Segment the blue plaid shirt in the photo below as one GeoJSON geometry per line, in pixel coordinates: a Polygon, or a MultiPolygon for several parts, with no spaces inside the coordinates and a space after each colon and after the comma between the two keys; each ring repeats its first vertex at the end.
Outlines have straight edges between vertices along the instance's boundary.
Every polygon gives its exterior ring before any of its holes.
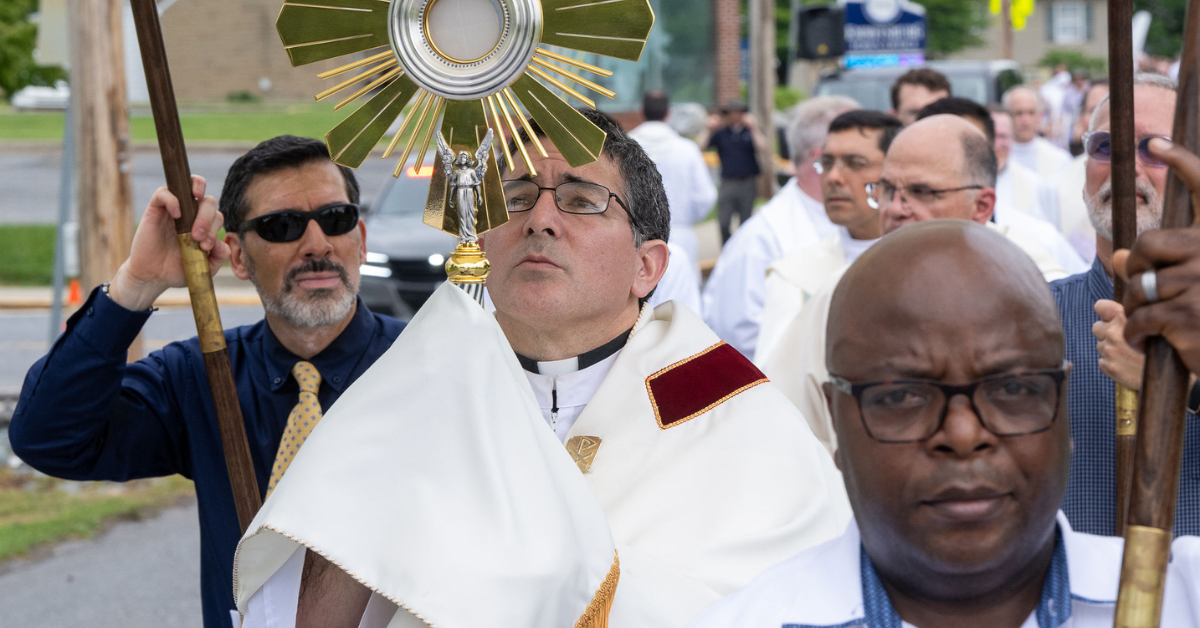
{"type": "MultiPolygon", "coordinates": [[[[1066,358],[1075,366],[1070,378],[1068,397],[1072,437],[1074,442],[1069,479],[1063,509],[1075,531],[1100,535],[1115,536],[1115,383],[1100,370],[1096,339],[1090,329],[1099,319],[1093,307],[1099,299],[1113,299],[1113,285],[1098,257],[1090,271],[1052,282],[1050,286],[1060,312],[1066,340],[1066,358]]],[[[1195,415],[1188,413],[1174,534],[1200,535],[1200,422],[1195,415]]]]}

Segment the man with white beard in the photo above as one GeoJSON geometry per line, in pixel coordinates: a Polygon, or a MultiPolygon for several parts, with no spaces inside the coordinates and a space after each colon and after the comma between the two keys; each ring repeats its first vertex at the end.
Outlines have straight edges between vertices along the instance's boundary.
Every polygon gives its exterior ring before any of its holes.
{"type": "MultiPolygon", "coordinates": [[[[1084,143],[1088,148],[1087,178],[1083,193],[1095,231],[1097,256],[1090,271],[1051,283],[1066,335],[1066,357],[1076,366],[1068,390],[1073,443],[1070,476],[1063,509],[1075,530],[1102,535],[1117,535],[1115,519],[1115,380],[1134,390],[1140,389],[1144,358],[1126,343],[1123,334],[1125,318],[1123,307],[1112,300],[1112,198],[1110,164],[1110,109],[1107,97],[1097,108],[1084,143]]],[[[1176,104],[1176,85],[1170,78],[1145,73],[1134,78],[1134,130],[1138,145],[1136,165],[1137,229],[1139,234],[1160,227],[1168,168],[1154,156],[1152,139],[1170,137],[1176,104]]],[[[1190,471],[1181,474],[1175,528],[1175,534],[1200,534],[1200,476],[1190,471]]],[[[1190,412],[1187,425],[1182,468],[1192,470],[1200,468],[1200,424],[1190,412]]]]}
{"type": "MultiPolygon", "coordinates": [[[[284,135],[263,142],[233,162],[219,201],[205,194],[204,179],[193,177],[198,214],[190,236],[207,253],[212,274],[228,260],[236,276],[255,284],[267,313],[257,324],[225,330],[225,338],[259,490],[265,494],[287,470],[295,449],[335,400],[389,348],[405,324],[370,312],[358,298],[359,267],[366,252],[366,226],[359,218],[359,189],[352,171],[331,161],[324,142],[284,135]],[[215,237],[223,222],[226,232],[224,242],[215,237]]],[[[143,215],[127,259],[110,282],[92,292],[49,353],[29,370],[8,432],[15,453],[33,467],[54,477],[116,481],[179,474],[194,480],[199,508],[204,626],[228,628],[234,603],[231,577],[234,553],[240,530],[198,338],[172,343],[137,362],[126,364],[127,349],[152,314],[154,301],[167,288],[185,285],[173,219],[179,215],[179,201],[165,188],[159,188],[143,215]]]]}

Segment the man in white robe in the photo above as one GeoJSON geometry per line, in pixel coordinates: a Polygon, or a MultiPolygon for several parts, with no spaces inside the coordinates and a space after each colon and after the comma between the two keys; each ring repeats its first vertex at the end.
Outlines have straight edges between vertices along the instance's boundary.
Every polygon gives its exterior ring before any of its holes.
{"type": "Polygon", "coordinates": [[[1019,85],[1007,90],[1002,98],[1003,105],[1012,115],[1014,123],[1014,139],[1011,150],[1011,160],[1033,171],[1044,179],[1051,180],[1071,162],[1071,154],[1038,135],[1043,116],[1044,108],[1039,93],[1025,86],[1019,85]]]}
{"type": "MultiPolygon", "coordinates": [[[[923,119],[901,132],[891,146],[885,159],[881,182],[895,189],[890,199],[884,189],[880,200],[884,237],[908,224],[932,219],[957,218],[984,224],[1004,235],[1031,257],[1047,281],[1066,277],[1066,272],[1044,249],[1035,238],[1020,230],[997,225],[990,221],[995,203],[993,184],[996,170],[994,151],[983,132],[965,118],[944,114],[923,119]],[[939,194],[930,194],[930,190],[946,190],[939,194]]],[[[755,362],[804,414],[818,439],[832,452],[836,449],[836,437],[820,386],[829,379],[824,364],[824,335],[833,291],[841,277],[840,271],[808,300],[786,325],[774,349],[755,362]]]]}
{"type": "Polygon", "coordinates": [[[496,307],[494,319],[462,313],[460,296],[448,287],[414,318],[413,331],[381,362],[398,371],[375,370],[319,423],[242,542],[235,577],[239,607],[258,626],[421,626],[420,621],[443,628],[601,626],[575,619],[611,601],[610,626],[680,626],[704,607],[790,554],[836,536],[850,516],[840,475],[793,405],[747,360],[713,334],[694,313],[675,303],[644,307],[666,264],[669,221],[665,196],[645,152],[605,115],[589,111],[584,114],[607,133],[603,155],[595,162],[573,168],[546,137],[546,158],[530,151],[537,173],[503,172],[511,221],[480,237],[492,267],[487,290],[496,307]],[[605,594],[616,559],[620,559],[615,595],[605,594]]]}
{"type": "MultiPolygon", "coordinates": [[[[990,626],[1033,628],[1107,628],[1113,625],[1124,540],[1075,532],[1059,509],[1066,487],[1072,443],[1065,388],[1072,365],[1064,359],[1065,341],[1052,295],[1027,255],[994,232],[963,221],[929,221],[891,234],[854,264],[835,293],[825,353],[829,369],[839,377],[823,391],[836,418],[839,466],[844,472],[856,519],[841,538],[804,552],[761,575],[749,586],[708,608],[690,628],[807,628],[990,626]]],[[[1180,537],[1173,545],[1166,579],[1161,626],[1200,627],[1200,538],[1180,537]]]]}
{"type": "Polygon", "coordinates": [[[855,101],[844,97],[817,97],[802,103],[788,131],[788,138],[796,173],[758,213],[737,230],[724,247],[702,294],[705,322],[724,340],[747,357],[754,355],[763,310],[766,272],[769,265],[795,251],[807,248],[836,232],[837,228],[829,219],[821,201],[820,180],[812,165],[820,156],[830,122],[840,114],[860,107],[855,101]]]}
{"type": "Polygon", "coordinates": [[[807,299],[824,286],[832,275],[838,273],[878,240],[882,233],[878,206],[867,196],[866,185],[878,181],[887,149],[902,126],[900,119],[876,111],[859,109],[843,113],[832,121],[821,158],[816,162],[827,216],[840,229],[814,246],[797,251],[770,265],[767,272],[763,315],[755,362],[775,348],[779,336],[807,299]]]}
{"type": "MultiPolygon", "coordinates": [[[[692,227],[707,217],[713,208],[717,197],[717,190],[700,148],[695,142],[683,137],[667,123],[670,113],[668,96],[661,92],[650,92],[644,97],[642,111],[646,121],[631,131],[628,135],[639,143],[654,162],[662,178],[671,213],[671,243],[679,245],[693,262],[699,261],[698,241],[692,227]]],[[[697,290],[699,285],[699,270],[695,268],[697,290]]]]}

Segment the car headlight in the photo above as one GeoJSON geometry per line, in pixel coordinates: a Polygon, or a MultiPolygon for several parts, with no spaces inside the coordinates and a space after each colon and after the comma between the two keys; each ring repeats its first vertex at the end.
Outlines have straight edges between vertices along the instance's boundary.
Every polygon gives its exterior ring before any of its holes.
{"type": "Polygon", "coordinates": [[[365,261],[369,264],[379,264],[381,265],[389,263],[390,259],[388,255],[381,253],[367,252],[365,261]]]}
{"type": "Polygon", "coordinates": [[[442,266],[445,262],[445,257],[441,254],[436,253],[428,256],[428,263],[432,266],[438,267],[442,266]]]}

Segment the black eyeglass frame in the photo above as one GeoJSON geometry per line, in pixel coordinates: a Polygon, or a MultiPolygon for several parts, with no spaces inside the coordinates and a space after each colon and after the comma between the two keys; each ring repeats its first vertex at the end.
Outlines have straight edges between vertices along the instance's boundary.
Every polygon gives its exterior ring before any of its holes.
{"type": "MultiPolygon", "coordinates": [[[[1081,138],[1085,153],[1089,158],[1101,163],[1111,163],[1111,131],[1087,131],[1081,138]],[[1102,137],[1109,136],[1110,154],[1101,159],[1099,152],[1094,156],[1090,149],[1091,139],[1095,137],[1102,137]]],[[[1164,168],[1168,166],[1152,154],[1149,149],[1149,144],[1152,139],[1161,139],[1171,142],[1171,137],[1159,135],[1150,135],[1137,139],[1135,153],[1140,157],[1144,165],[1155,168],[1164,168]]]]}
{"type": "MultiPolygon", "coordinates": [[[[864,188],[867,193],[868,197],[874,199],[877,204],[882,203],[882,192],[883,180],[876,181],[864,184],[864,188]],[[872,188],[878,188],[878,195],[872,188]]],[[[978,184],[955,188],[939,189],[930,188],[927,193],[934,195],[936,200],[940,200],[940,195],[959,191],[984,189],[986,186],[978,184]]],[[[897,191],[902,191],[913,194],[909,186],[901,187],[892,185],[893,189],[897,191]]],[[[893,192],[893,197],[895,196],[895,192],[893,192]]]]}
{"type": "Polygon", "coordinates": [[[510,213],[521,213],[532,210],[543,191],[554,191],[555,205],[558,210],[571,215],[599,215],[607,211],[608,204],[599,212],[573,212],[563,208],[557,201],[557,189],[562,186],[583,184],[597,187],[607,192],[609,198],[615,199],[629,217],[631,224],[635,229],[640,228],[637,220],[626,204],[619,196],[604,185],[588,181],[568,181],[553,187],[547,187],[537,186],[536,182],[526,179],[510,179],[501,181],[502,186],[508,183],[527,183],[538,187],[538,195],[528,209],[520,210],[506,210],[510,213]]]}
{"type": "Polygon", "coordinates": [[[253,230],[266,241],[274,243],[283,243],[292,242],[301,238],[307,229],[308,222],[315,220],[325,235],[333,237],[346,234],[353,230],[361,219],[361,206],[354,203],[333,203],[308,211],[304,211],[291,209],[272,212],[244,221],[237,226],[237,233],[241,235],[248,231],[253,230]],[[305,219],[301,222],[303,226],[294,237],[282,239],[272,239],[263,234],[259,228],[266,221],[277,219],[284,216],[294,216],[305,219]],[[332,210],[348,208],[352,208],[354,215],[353,224],[345,231],[338,233],[330,233],[322,223],[321,219],[332,210]]]}
{"type": "Polygon", "coordinates": [[[861,423],[869,437],[878,442],[886,444],[903,444],[925,441],[937,434],[943,427],[951,398],[960,395],[966,396],[977,419],[983,427],[997,437],[1010,437],[1031,435],[1045,432],[1053,427],[1061,411],[1062,387],[1072,366],[1069,361],[1064,361],[1064,365],[1058,368],[1029,370],[991,375],[962,384],[947,384],[937,380],[906,378],[858,383],[852,383],[843,377],[830,373],[830,381],[834,389],[854,398],[861,423]],[[876,385],[914,384],[927,385],[940,389],[945,399],[936,422],[927,435],[920,438],[899,440],[881,439],[872,433],[862,409],[862,395],[868,389],[876,385]],[[1000,433],[989,426],[974,399],[975,391],[984,384],[1008,378],[1033,376],[1036,375],[1048,375],[1054,380],[1058,396],[1054,405],[1054,412],[1048,424],[1044,427],[1030,431],[1013,433],[1000,433]]]}

